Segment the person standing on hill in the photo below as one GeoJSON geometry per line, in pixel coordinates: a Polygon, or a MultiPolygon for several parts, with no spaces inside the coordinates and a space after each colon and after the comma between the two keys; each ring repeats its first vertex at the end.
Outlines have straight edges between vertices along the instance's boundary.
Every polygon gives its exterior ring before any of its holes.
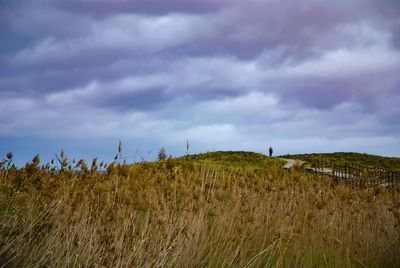
{"type": "Polygon", "coordinates": [[[271,146],[269,149],[269,155],[271,158],[273,153],[273,149],[271,146]]]}

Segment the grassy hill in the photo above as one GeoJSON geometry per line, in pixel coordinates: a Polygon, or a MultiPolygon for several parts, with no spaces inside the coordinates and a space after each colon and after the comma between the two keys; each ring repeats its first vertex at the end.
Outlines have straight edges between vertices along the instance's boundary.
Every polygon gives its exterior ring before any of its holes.
{"type": "Polygon", "coordinates": [[[216,166],[233,169],[262,169],[273,166],[275,167],[283,165],[286,162],[283,160],[278,158],[268,157],[264,155],[259,153],[240,151],[218,151],[214,152],[210,152],[192,155],[189,155],[174,159],[179,163],[183,161],[189,161],[201,164],[206,163],[211,165],[216,166]]]}
{"type": "Polygon", "coordinates": [[[400,158],[396,157],[385,157],[381,156],[350,152],[334,152],[336,153],[307,154],[303,154],[285,155],[284,157],[288,158],[297,159],[305,161],[310,165],[316,165],[328,167],[332,167],[334,165],[355,165],[369,167],[378,168],[382,168],[395,171],[400,171],[400,158]]]}

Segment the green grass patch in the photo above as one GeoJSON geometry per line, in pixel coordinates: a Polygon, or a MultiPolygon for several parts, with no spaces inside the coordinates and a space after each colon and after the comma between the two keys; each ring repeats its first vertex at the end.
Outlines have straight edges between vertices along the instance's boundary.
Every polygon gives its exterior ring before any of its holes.
{"type": "Polygon", "coordinates": [[[240,151],[217,151],[185,156],[175,159],[179,163],[183,161],[190,161],[201,164],[206,163],[210,165],[217,166],[230,169],[244,169],[257,170],[264,169],[267,167],[278,167],[283,165],[287,162],[279,158],[273,157],[268,157],[264,155],[259,153],[240,151]]]}

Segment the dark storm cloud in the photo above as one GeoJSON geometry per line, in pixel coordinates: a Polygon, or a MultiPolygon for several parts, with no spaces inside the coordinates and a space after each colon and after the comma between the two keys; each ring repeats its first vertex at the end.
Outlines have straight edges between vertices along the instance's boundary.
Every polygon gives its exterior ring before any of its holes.
{"type": "Polygon", "coordinates": [[[160,106],[168,105],[168,102],[173,98],[166,95],[163,88],[147,88],[145,91],[123,94],[115,96],[116,95],[103,98],[99,97],[96,101],[96,105],[99,105],[106,108],[108,107],[117,109],[126,110],[139,110],[144,111],[158,109],[160,108],[160,106]]]}
{"type": "Polygon", "coordinates": [[[138,1],[120,0],[115,1],[109,0],[88,1],[70,0],[63,0],[54,4],[55,7],[71,12],[78,13],[89,14],[96,17],[103,16],[109,16],[118,13],[135,13],[149,15],[160,15],[172,13],[201,13],[214,12],[224,6],[229,1],[219,0],[218,1],[212,0],[200,0],[196,1],[178,0],[170,0],[166,1],[162,0],[136,0],[138,1]]]}
{"type": "Polygon", "coordinates": [[[395,0],[373,1],[268,0],[230,1],[204,0],[142,1],[112,0],[6,1],[0,3],[0,137],[30,135],[40,140],[53,136],[60,144],[70,139],[108,139],[124,137],[137,144],[154,144],[158,141],[176,148],[181,141],[190,138],[198,145],[197,150],[205,150],[216,144],[222,149],[253,149],[264,146],[266,138],[287,151],[304,148],[297,144],[313,143],[318,150],[332,150],[345,148],[392,154],[400,149],[400,145],[396,138],[400,135],[398,114],[400,98],[400,4],[395,0]]]}
{"type": "Polygon", "coordinates": [[[354,100],[353,92],[348,88],[351,85],[345,84],[341,81],[332,80],[328,79],[324,80],[312,79],[300,81],[293,81],[293,85],[288,89],[284,89],[280,91],[282,102],[292,103],[311,108],[322,109],[320,110],[331,109],[337,105],[350,100],[354,100]],[[343,90],[344,87],[347,90],[343,90]]]}

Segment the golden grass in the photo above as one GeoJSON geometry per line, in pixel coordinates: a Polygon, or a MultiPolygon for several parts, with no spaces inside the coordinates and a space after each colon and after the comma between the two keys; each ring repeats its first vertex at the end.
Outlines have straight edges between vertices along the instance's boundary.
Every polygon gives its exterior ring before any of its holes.
{"type": "Polygon", "coordinates": [[[34,167],[17,170],[0,171],[0,267],[44,266],[61,267],[279,267],[395,267],[400,265],[400,195],[383,190],[359,189],[344,185],[332,185],[328,178],[313,178],[299,171],[287,173],[273,166],[262,172],[224,169],[203,165],[165,163],[160,165],[145,163],[131,166],[110,166],[104,175],[94,171],[76,172],[65,170],[58,173],[34,167]]]}

